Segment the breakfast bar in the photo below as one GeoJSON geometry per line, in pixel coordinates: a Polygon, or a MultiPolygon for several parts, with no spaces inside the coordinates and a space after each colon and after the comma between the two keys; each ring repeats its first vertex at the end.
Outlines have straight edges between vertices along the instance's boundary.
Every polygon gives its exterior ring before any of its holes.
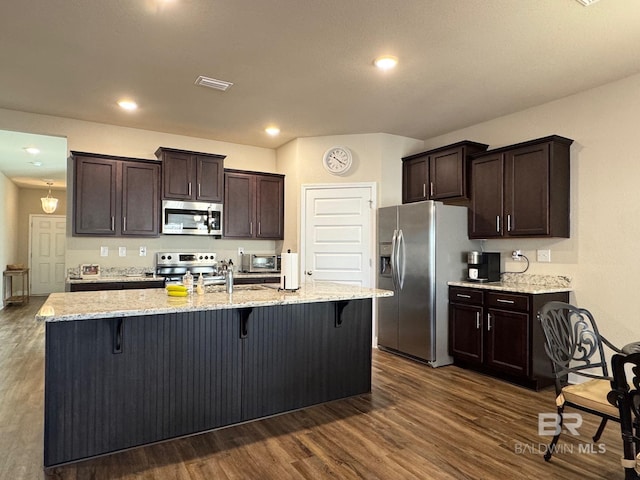
{"type": "Polygon", "coordinates": [[[252,420],[371,391],[371,368],[372,298],[393,295],[389,291],[332,283],[307,283],[295,292],[282,291],[271,285],[239,285],[228,295],[221,287],[209,286],[205,294],[170,298],[163,289],[152,289],[55,293],[49,296],[35,318],[46,322],[44,465],[49,467],[252,420]]]}

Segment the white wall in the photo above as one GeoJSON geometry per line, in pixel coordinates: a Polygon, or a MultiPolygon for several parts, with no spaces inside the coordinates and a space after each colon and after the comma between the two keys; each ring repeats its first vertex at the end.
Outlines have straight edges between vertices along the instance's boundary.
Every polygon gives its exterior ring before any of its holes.
{"type": "MultiPolygon", "coordinates": [[[[571,239],[490,240],[486,242],[486,251],[502,251],[504,257],[518,247],[532,260],[530,273],[570,275],[575,290],[570,300],[593,312],[603,334],[621,346],[633,340],[640,340],[640,326],[635,299],[639,285],[635,259],[640,235],[640,155],[637,143],[640,121],[640,74],[579,94],[424,141],[427,149],[466,139],[487,143],[493,148],[554,134],[575,139],[571,149],[571,239]],[[552,264],[535,263],[537,248],[551,248],[552,264]]],[[[505,263],[508,270],[520,270],[524,264],[509,261],[505,263]]]]}
{"type": "Polygon", "coordinates": [[[0,230],[0,270],[4,271],[7,264],[23,263],[18,257],[18,244],[17,240],[18,222],[18,202],[19,190],[17,186],[2,173],[0,171],[0,197],[2,200],[0,207],[0,224],[2,227],[0,230]]]}
{"type": "Polygon", "coordinates": [[[284,249],[289,248],[293,251],[299,251],[299,231],[301,185],[319,184],[373,182],[377,184],[378,207],[401,203],[401,157],[423,150],[424,144],[422,140],[385,134],[360,134],[319,137],[299,138],[277,149],[277,167],[279,172],[285,174],[287,179],[285,191],[286,201],[286,216],[284,249]],[[347,174],[342,176],[332,175],[325,170],[322,164],[323,154],[330,148],[337,145],[349,147],[353,156],[353,166],[347,174]]]}

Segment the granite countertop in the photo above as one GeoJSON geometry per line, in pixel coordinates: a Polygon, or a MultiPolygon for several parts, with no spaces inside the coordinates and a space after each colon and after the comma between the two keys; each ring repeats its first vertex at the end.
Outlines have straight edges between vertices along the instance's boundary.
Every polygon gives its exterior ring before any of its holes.
{"type": "MultiPolygon", "coordinates": [[[[159,276],[147,275],[140,273],[132,273],[134,274],[112,275],[87,278],[83,278],[72,276],[67,277],[66,282],[69,284],[92,283],[128,282],[139,281],[154,281],[163,280],[163,278],[159,276]]],[[[280,272],[264,273],[234,273],[235,278],[265,278],[280,277],[280,272]]]]}
{"type": "Polygon", "coordinates": [[[172,297],[167,295],[165,289],[144,289],[55,293],[51,294],[36,315],[36,320],[51,321],[63,321],[161,314],[181,312],[210,310],[321,302],[393,296],[392,291],[325,282],[316,284],[312,283],[301,284],[300,290],[294,292],[278,291],[278,285],[245,285],[235,286],[233,294],[227,294],[222,286],[208,286],[204,295],[193,294],[187,297],[172,297]]]}
{"type": "Polygon", "coordinates": [[[140,274],[128,274],[126,275],[102,276],[86,278],[74,277],[67,277],[66,282],[70,284],[89,283],[109,283],[114,282],[147,281],[163,281],[162,277],[147,276],[140,274]]]}
{"type": "Polygon", "coordinates": [[[502,281],[498,282],[486,282],[486,283],[470,281],[452,281],[448,282],[448,286],[454,286],[519,293],[532,294],[540,294],[564,292],[572,291],[571,280],[568,276],[544,275],[533,275],[506,273],[502,273],[502,281]]]}

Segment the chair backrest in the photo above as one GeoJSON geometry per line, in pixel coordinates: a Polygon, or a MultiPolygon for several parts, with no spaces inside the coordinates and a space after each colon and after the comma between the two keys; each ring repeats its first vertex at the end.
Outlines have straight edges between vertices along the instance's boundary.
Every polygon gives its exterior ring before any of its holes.
{"type": "Polygon", "coordinates": [[[538,317],[543,329],[546,340],[545,347],[546,352],[553,364],[553,369],[557,379],[566,377],[568,373],[572,373],[592,378],[608,377],[608,371],[601,337],[598,331],[594,318],[588,310],[576,307],[564,302],[549,302],[539,310],[538,317]],[[593,368],[599,368],[600,372],[594,372],[593,368]]]}
{"type": "Polygon", "coordinates": [[[627,355],[623,354],[614,354],[611,360],[613,374],[612,391],[608,397],[610,403],[618,406],[623,446],[623,466],[625,470],[625,479],[639,479],[640,467],[636,456],[639,452],[637,446],[640,441],[637,425],[640,418],[640,353],[632,353],[627,355]],[[631,366],[631,371],[628,376],[626,367],[631,366]]]}

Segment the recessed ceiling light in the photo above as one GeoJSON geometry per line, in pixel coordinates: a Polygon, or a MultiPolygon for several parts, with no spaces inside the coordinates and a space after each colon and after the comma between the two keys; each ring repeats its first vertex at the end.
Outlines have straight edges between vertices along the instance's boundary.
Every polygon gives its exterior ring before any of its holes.
{"type": "Polygon", "coordinates": [[[40,151],[38,148],[34,147],[25,147],[24,150],[28,153],[32,155],[36,155],[40,153],[40,151]]]}
{"type": "Polygon", "coordinates": [[[271,136],[275,136],[279,134],[280,133],[280,129],[278,127],[274,126],[270,126],[270,127],[265,128],[265,132],[271,136]]]}
{"type": "Polygon", "coordinates": [[[134,101],[128,100],[121,100],[117,102],[120,107],[125,110],[129,111],[133,111],[137,109],[138,105],[134,101]]]}
{"type": "Polygon", "coordinates": [[[584,6],[589,6],[597,2],[599,0],[575,0],[577,1],[584,6]]]}
{"type": "Polygon", "coordinates": [[[395,68],[398,62],[398,60],[395,56],[382,56],[375,59],[374,62],[375,66],[381,70],[386,71],[395,68]]]}
{"type": "Polygon", "coordinates": [[[30,162],[33,166],[38,167],[42,166],[42,162],[38,161],[32,161],[34,162],[30,162]]]}

